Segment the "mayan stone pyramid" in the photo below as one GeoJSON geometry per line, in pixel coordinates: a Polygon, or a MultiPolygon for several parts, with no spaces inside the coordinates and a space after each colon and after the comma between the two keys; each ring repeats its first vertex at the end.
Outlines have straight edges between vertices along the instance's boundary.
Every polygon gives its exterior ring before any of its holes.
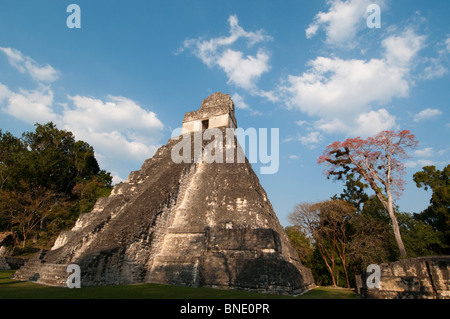
{"type": "MultiPolygon", "coordinates": [[[[195,151],[190,152],[190,161],[178,163],[172,159],[172,149],[180,143],[182,137],[192,135],[215,127],[224,131],[237,127],[232,100],[228,94],[214,93],[203,101],[199,110],[186,113],[183,122],[183,135],[169,140],[167,144],[159,148],[155,155],[144,162],[140,170],[131,172],[126,182],[116,184],[109,198],[100,198],[91,212],[80,215],[73,229],[61,233],[51,250],[41,252],[15,273],[15,279],[24,280],[33,279],[42,284],[65,286],[68,274],[65,270],[69,264],[78,264],[81,270],[81,286],[131,284],[149,282],[197,287],[204,286],[225,289],[240,289],[264,292],[296,294],[309,290],[314,284],[310,269],[303,266],[278,220],[263,188],[247,159],[242,162],[226,163],[193,161],[195,151]]],[[[192,148],[196,138],[192,138],[192,148]]]]}

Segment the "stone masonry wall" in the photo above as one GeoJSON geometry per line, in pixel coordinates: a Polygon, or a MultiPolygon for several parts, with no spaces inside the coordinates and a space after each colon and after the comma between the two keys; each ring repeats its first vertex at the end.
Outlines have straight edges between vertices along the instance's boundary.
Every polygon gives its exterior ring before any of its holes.
{"type": "MultiPolygon", "coordinates": [[[[435,256],[431,257],[423,257],[406,259],[397,262],[380,264],[381,273],[380,288],[368,288],[366,287],[362,289],[362,294],[365,298],[374,299],[450,299],[450,256],[435,256]]],[[[366,281],[364,277],[363,284],[365,285],[366,281]]]]}

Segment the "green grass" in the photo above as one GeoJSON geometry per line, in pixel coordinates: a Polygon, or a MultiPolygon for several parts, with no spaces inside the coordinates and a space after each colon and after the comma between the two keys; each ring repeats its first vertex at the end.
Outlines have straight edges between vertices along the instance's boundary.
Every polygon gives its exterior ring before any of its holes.
{"type": "MultiPolygon", "coordinates": [[[[30,282],[15,281],[10,278],[14,271],[0,271],[0,299],[95,299],[272,299],[287,298],[292,299],[293,297],[240,291],[236,290],[223,290],[208,288],[195,288],[174,286],[157,284],[144,284],[113,286],[99,287],[83,287],[80,289],[74,289],[55,287],[51,287],[30,282]]],[[[299,299],[357,299],[357,295],[352,291],[345,289],[336,289],[323,287],[319,287],[294,298],[299,299]]]]}

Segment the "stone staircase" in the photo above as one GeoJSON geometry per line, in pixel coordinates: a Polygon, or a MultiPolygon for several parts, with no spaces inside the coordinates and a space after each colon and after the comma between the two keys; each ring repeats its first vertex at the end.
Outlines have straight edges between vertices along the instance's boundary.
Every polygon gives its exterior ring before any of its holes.
{"type": "Polygon", "coordinates": [[[62,264],[57,264],[45,263],[43,260],[46,254],[47,250],[41,250],[23,266],[13,274],[13,279],[23,281],[33,281],[42,284],[52,286],[66,286],[66,281],[69,274],[66,271],[68,265],[62,264]]]}
{"type": "Polygon", "coordinates": [[[202,163],[191,165],[189,170],[184,175],[179,190],[176,205],[170,213],[165,223],[163,232],[156,234],[158,237],[157,251],[153,256],[153,262],[150,274],[150,281],[157,282],[167,282],[170,276],[170,284],[186,285],[195,287],[198,286],[198,270],[200,259],[204,249],[204,227],[196,227],[190,224],[187,214],[188,212],[189,201],[198,189],[197,183],[203,170],[202,163]],[[170,274],[172,268],[177,268],[178,270],[175,276],[170,274]],[[197,254],[192,254],[194,250],[197,254]]]}

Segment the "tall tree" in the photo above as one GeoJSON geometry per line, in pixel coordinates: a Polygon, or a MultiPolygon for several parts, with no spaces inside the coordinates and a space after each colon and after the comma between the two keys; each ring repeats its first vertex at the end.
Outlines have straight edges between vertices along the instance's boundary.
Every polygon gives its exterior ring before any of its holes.
{"type": "Polygon", "coordinates": [[[22,247],[26,246],[27,240],[33,235],[37,240],[41,233],[45,240],[52,241],[53,235],[70,226],[81,212],[89,211],[99,196],[108,196],[111,186],[112,179],[110,173],[100,169],[94,154],[94,150],[88,143],[81,141],[76,141],[72,133],[65,130],[60,130],[52,122],[42,125],[36,123],[34,132],[25,132],[20,139],[7,132],[0,131],[0,231],[13,231],[17,243],[22,242],[22,247]]]}
{"type": "Polygon", "coordinates": [[[348,202],[353,205],[357,213],[361,213],[364,203],[369,200],[369,196],[365,192],[365,190],[368,186],[361,181],[361,176],[355,177],[353,173],[350,173],[345,176],[346,180],[345,187],[343,191],[338,198],[337,194],[332,198],[336,199],[340,199],[348,202]]]}
{"type": "Polygon", "coordinates": [[[394,210],[393,197],[400,194],[403,189],[404,181],[401,176],[404,174],[404,166],[401,161],[407,157],[406,149],[416,147],[418,143],[415,139],[415,137],[409,130],[404,130],[397,133],[394,131],[382,131],[374,137],[370,137],[364,140],[360,138],[350,138],[342,142],[338,141],[331,144],[326,148],[323,154],[318,160],[319,164],[325,163],[329,166],[325,172],[328,178],[333,177],[337,179],[342,179],[345,174],[352,173],[356,173],[364,178],[375,193],[389,215],[391,220],[396,242],[402,257],[406,257],[407,255],[401,236],[396,216],[394,210]]]}
{"type": "Polygon", "coordinates": [[[310,260],[312,256],[313,252],[313,248],[311,242],[299,228],[295,226],[287,226],[285,229],[286,233],[288,236],[293,247],[297,252],[301,261],[308,266],[310,266],[310,260]]]}
{"type": "MultiPolygon", "coordinates": [[[[389,255],[389,240],[385,240],[389,238],[387,225],[382,221],[369,215],[363,210],[362,214],[355,215],[349,222],[349,232],[348,255],[354,269],[358,273],[363,273],[369,264],[387,262],[389,255]]],[[[366,207],[369,202],[368,200],[365,205],[366,207]]]]}
{"type": "Polygon", "coordinates": [[[289,219],[292,224],[303,232],[307,237],[311,239],[318,249],[332,280],[332,285],[336,287],[335,269],[336,261],[335,246],[329,246],[329,242],[322,235],[320,227],[320,212],[316,203],[302,203],[295,206],[294,211],[289,215],[289,219]]]}
{"type": "Polygon", "coordinates": [[[316,203],[302,203],[296,206],[293,212],[288,216],[291,223],[313,241],[318,249],[323,260],[331,277],[333,286],[337,286],[336,273],[336,268],[339,263],[342,265],[346,279],[347,286],[350,286],[347,267],[348,266],[347,249],[348,236],[346,222],[354,215],[355,209],[351,204],[341,200],[329,200],[316,203]]]}
{"type": "Polygon", "coordinates": [[[59,200],[59,205],[63,205],[66,201],[60,198],[53,192],[44,188],[37,187],[26,192],[16,191],[10,191],[0,190],[0,209],[10,217],[10,228],[13,232],[15,239],[18,240],[18,233],[22,239],[22,248],[25,248],[28,239],[36,230],[39,226],[52,212],[55,207],[55,201],[59,200]]]}
{"type": "Polygon", "coordinates": [[[437,170],[435,166],[427,166],[423,167],[422,171],[415,173],[413,177],[417,187],[432,190],[432,195],[430,201],[430,205],[423,211],[419,214],[414,214],[415,218],[423,221],[432,227],[436,231],[440,232],[445,236],[445,240],[448,250],[450,246],[450,163],[442,171],[437,170]]]}
{"type": "Polygon", "coordinates": [[[8,132],[4,132],[4,134],[0,128],[0,190],[12,185],[19,179],[19,176],[24,167],[23,158],[27,151],[26,147],[22,141],[8,132]]]}
{"type": "Polygon", "coordinates": [[[36,131],[24,133],[22,139],[24,144],[29,151],[27,155],[26,177],[31,185],[37,185],[70,195],[73,188],[78,180],[86,180],[92,178],[100,173],[100,169],[94,155],[94,150],[90,145],[83,141],[76,141],[72,133],[64,130],[60,130],[51,122],[44,125],[36,124],[36,131]]]}
{"type": "Polygon", "coordinates": [[[335,248],[340,260],[346,280],[347,288],[350,288],[350,285],[348,271],[348,249],[347,249],[349,238],[347,222],[355,215],[355,208],[349,203],[342,200],[327,200],[317,204],[320,212],[321,219],[320,229],[319,231],[321,236],[326,237],[328,242],[335,248]]]}

